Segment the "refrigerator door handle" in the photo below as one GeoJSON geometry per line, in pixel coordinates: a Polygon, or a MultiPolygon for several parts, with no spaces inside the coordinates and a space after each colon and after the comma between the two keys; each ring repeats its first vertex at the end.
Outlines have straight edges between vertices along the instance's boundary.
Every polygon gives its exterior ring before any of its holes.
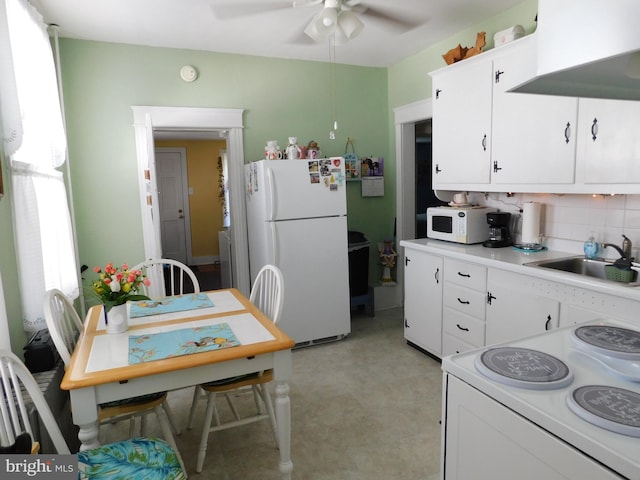
{"type": "Polygon", "coordinates": [[[278,255],[276,222],[271,221],[273,222],[269,222],[271,237],[272,245],[271,243],[272,251],[273,266],[279,266],[278,255]]]}
{"type": "Polygon", "coordinates": [[[275,202],[275,180],[273,174],[272,168],[267,168],[266,170],[268,186],[269,186],[269,199],[268,206],[269,210],[268,214],[268,218],[271,222],[274,220],[276,207],[275,202]]]}

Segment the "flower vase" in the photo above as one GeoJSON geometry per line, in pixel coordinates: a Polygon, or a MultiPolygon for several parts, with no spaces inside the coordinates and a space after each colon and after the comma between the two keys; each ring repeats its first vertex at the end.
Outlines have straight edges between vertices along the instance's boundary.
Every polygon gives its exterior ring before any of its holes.
{"type": "Polygon", "coordinates": [[[128,329],[128,321],[127,308],[126,304],[114,305],[116,304],[105,303],[104,307],[105,315],[105,320],[107,333],[112,334],[116,334],[126,332],[128,329]]]}

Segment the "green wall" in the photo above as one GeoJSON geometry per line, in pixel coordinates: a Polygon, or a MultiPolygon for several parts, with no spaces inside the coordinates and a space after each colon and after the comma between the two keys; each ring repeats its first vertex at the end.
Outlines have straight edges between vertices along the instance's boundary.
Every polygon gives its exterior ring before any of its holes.
{"type": "MultiPolygon", "coordinates": [[[[389,158],[387,90],[387,69],[336,65],[336,115],[339,126],[336,140],[329,140],[332,117],[330,97],[330,67],[328,63],[289,60],[62,39],[61,52],[69,146],[81,262],[91,267],[111,261],[134,263],[144,258],[136,173],[137,168],[131,105],[197,106],[245,108],[244,148],[246,161],[262,158],[266,139],[277,139],[284,148],[288,136],[297,136],[301,144],[315,139],[326,156],[344,154],[347,137],[353,138],[357,153],[389,158]],[[179,76],[179,69],[186,64],[194,65],[201,74],[194,83],[184,83],[179,76]]],[[[375,243],[392,234],[395,198],[394,182],[387,181],[385,198],[361,199],[359,184],[348,184],[349,205],[348,210],[349,228],[361,230],[375,243]]]]}
{"type": "MultiPolygon", "coordinates": [[[[494,33],[515,24],[522,24],[529,34],[535,27],[536,0],[529,0],[487,21],[481,22],[410,57],[387,69],[336,65],[336,115],[339,125],[336,141],[328,139],[333,120],[330,98],[330,65],[324,63],[106,43],[66,39],[60,40],[64,95],[80,258],[80,263],[90,267],[86,278],[92,279],[91,268],[109,261],[135,263],[144,258],[138,192],[136,153],[131,105],[221,107],[245,109],[244,152],[247,161],[262,158],[265,140],[276,138],[283,147],[288,136],[296,135],[301,143],[316,140],[326,156],[344,154],[347,137],[353,138],[357,155],[385,157],[385,197],[361,198],[359,182],[348,182],[347,187],[349,229],[363,231],[371,241],[370,276],[372,281],[379,277],[375,245],[393,234],[395,211],[395,148],[393,108],[431,97],[431,82],[427,72],[446,66],[440,56],[456,44],[473,45],[477,31],[487,31],[487,48],[491,47],[494,33]],[[200,71],[200,78],[191,84],[180,80],[179,69],[189,63],[200,71]]],[[[24,342],[13,236],[10,186],[5,182],[7,193],[0,203],[0,266],[3,276],[14,351],[20,352],[24,342]]]]}

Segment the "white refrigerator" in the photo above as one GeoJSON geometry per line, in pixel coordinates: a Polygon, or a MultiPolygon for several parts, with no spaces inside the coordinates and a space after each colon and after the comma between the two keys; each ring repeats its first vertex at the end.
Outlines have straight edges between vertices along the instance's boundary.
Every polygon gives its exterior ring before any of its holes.
{"type": "Polygon", "coordinates": [[[263,264],[273,264],[280,268],[284,278],[284,308],[278,324],[296,343],[302,345],[340,339],[351,332],[348,274],[348,241],[346,207],[346,183],[343,157],[334,157],[325,159],[305,160],[262,160],[245,165],[246,195],[250,267],[252,283],[263,264]]]}

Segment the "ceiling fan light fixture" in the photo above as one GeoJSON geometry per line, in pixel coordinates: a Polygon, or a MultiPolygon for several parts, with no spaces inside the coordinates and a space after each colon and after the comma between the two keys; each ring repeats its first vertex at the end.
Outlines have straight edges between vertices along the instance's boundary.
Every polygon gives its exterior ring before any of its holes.
{"type": "Polygon", "coordinates": [[[323,24],[327,28],[331,28],[335,26],[338,20],[338,13],[336,8],[326,7],[321,11],[319,15],[323,24]]]}
{"type": "Polygon", "coordinates": [[[334,27],[329,27],[329,28],[324,25],[322,16],[319,14],[312,19],[305,29],[304,33],[317,42],[321,42],[333,31],[334,27]]]}
{"type": "Polygon", "coordinates": [[[363,22],[359,19],[357,15],[351,11],[346,10],[341,12],[338,18],[338,24],[339,28],[343,33],[349,40],[355,38],[360,34],[364,27],[363,22]]]}
{"type": "Polygon", "coordinates": [[[340,46],[346,44],[349,40],[349,39],[340,28],[336,28],[334,32],[332,34],[333,38],[333,42],[335,46],[340,46]]]}

